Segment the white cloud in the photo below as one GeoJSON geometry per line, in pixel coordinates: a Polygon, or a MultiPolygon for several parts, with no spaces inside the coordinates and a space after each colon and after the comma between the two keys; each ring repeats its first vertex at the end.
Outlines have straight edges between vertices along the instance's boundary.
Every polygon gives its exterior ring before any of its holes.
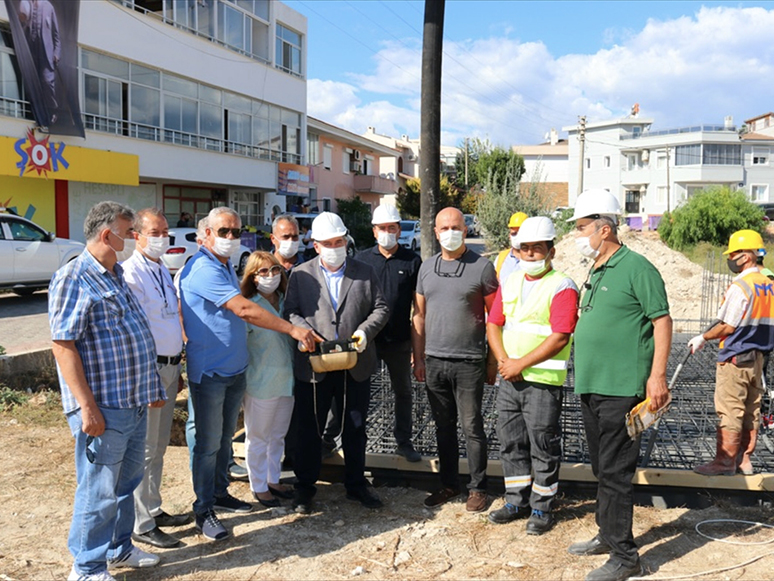
{"type": "MultiPolygon", "coordinates": [[[[605,36],[612,43],[592,54],[572,54],[554,57],[541,42],[522,43],[502,36],[444,43],[442,123],[443,142],[452,146],[467,136],[489,137],[493,142],[505,145],[540,142],[549,128],[572,124],[583,114],[591,121],[626,115],[635,102],[640,103],[643,117],[654,118],[659,128],[721,123],[725,115],[734,115],[736,123],[774,108],[774,43],[770,42],[774,25],[774,9],[720,7],[699,9],[696,14],[666,21],[651,19],[640,32],[626,29],[608,31],[605,36]]],[[[370,75],[350,75],[351,84],[309,80],[309,113],[360,134],[371,124],[381,133],[418,135],[420,127],[421,41],[406,43],[386,42],[374,61],[375,68],[370,75]]]]}

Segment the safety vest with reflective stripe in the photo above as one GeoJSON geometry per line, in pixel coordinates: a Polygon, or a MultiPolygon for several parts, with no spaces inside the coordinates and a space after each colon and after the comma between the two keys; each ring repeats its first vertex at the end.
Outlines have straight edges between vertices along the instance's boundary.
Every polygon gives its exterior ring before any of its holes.
{"type": "MultiPolygon", "coordinates": [[[[508,277],[502,292],[503,312],[506,320],[503,330],[503,341],[506,352],[512,358],[520,358],[537,348],[552,332],[550,325],[550,308],[557,288],[566,277],[563,273],[553,270],[546,274],[535,283],[524,302],[520,301],[525,275],[524,271],[518,270],[508,277]]],[[[572,342],[572,338],[562,350],[551,358],[525,370],[521,373],[525,381],[561,386],[566,377],[572,342]]]]}
{"type": "Polygon", "coordinates": [[[727,361],[734,356],[753,350],[759,350],[765,352],[774,350],[774,282],[763,274],[755,271],[732,283],[741,288],[747,298],[749,303],[741,321],[732,334],[722,339],[719,346],[718,357],[719,362],[727,361]]]}

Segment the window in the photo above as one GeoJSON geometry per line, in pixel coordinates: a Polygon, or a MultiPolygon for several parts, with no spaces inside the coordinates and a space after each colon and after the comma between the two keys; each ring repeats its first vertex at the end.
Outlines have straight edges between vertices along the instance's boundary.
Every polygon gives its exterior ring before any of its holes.
{"type": "Polygon", "coordinates": [[[231,206],[239,215],[243,226],[247,225],[252,226],[260,226],[264,224],[263,213],[263,196],[261,192],[257,192],[235,191],[232,196],[232,202],[231,206]]]}
{"type": "Polygon", "coordinates": [[[116,80],[104,78],[89,74],[84,74],[84,112],[95,117],[86,120],[89,128],[112,132],[117,132],[118,125],[123,119],[123,96],[126,84],[116,80]]]}
{"type": "Polygon", "coordinates": [[[352,157],[351,156],[353,150],[348,148],[343,148],[342,161],[342,171],[345,175],[350,173],[350,166],[352,157]]]}
{"type": "Polygon", "coordinates": [[[768,202],[768,184],[754,184],[750,186],[750,197],[751,201],[756,202],[768,202]]]}
{"type": "Polygon", "coordinates": [[[13,50],[12,40],[10,31],[4,25],[0,27],[0,113],[17,116],[21,116],[17,110],[17,104],[12,101],[21,101],[24,99],[21,79],[21,74],[17,75],[18,66],[17,59],[13,50]]]}
{"type": "Polygon", "coordinates": [[[296,75],[301,76],[301,35],[293,31],[278,23],[276,26],[276,52],[275,59],[277,68],[296,75]]]}
{"type": "Polygon", "coordinates": [[[590,158],[586,158],[585,162],[586,164],[586,169],[591,169],[591,160],[590,158]]]}
{"type": "Polygon", "coordinates": [[[324,144],[323,153],[323,164],[324,168],[330,170],[332,166],[332,154],[333,146],[329,144],[324,144]]]}
{"type": "Polygon", "coordinates": [[[680,145],[675,147],[675,166],[698,165],[701,163],[701,144],[691,144],[689,145],[680,145]]]}
{"type": "Polygon", "coordinates": [[[768,165],[769,152],[769,148],[762,148],[754,147],[752,153],[752,165],[768,165]]]}
{"type": "Polygon", "coordinates": [[[322,211],[326,212],[330,212],[331,210],[331,199],[329,198],[323,198],[322,201],[322,211]]]}
{"type": "Polygon", "coordinates": [[[626,193],[625,211],[628,213],[640,213],[640,208],[639,204],[640,200],[640,192],[637,190],[627,190],[626,193]]]}
{"type": "Polygon", "coordinates": [[[656,203],[662,205],[666,204],[667,200],[667,186],[657,186],[656,199],[656,203]]]}
{"type": "Polygon", "coordinates": [[[310,166],[314,166],[318,165],[320,161],[319,158],[319,135],[312,133],[307,133],[307,164],[310,166]]]}
{"type": "Polygon", "coordinates": [[[733,144],[703,144],[702,164],[707,165],[741,165],[741,145],[733,144]]]}
{"type": "Polygon", "coordinates": [[[48,237],[44,231],[28,223],[16,220],[11,220],[9,224],[11,231],[11,235],[14,240],[21,241],[45,241],[48,237]]]}
{"type": "Polygon", "coordinates": [[[610,156],[605,156],[604,159],[604,166],[605,168],[609,168],[611,164],[611,160],[610,156]]]}
{"type": "Polygon", "coordinates": [[[637,155],[635,154],[628,154],[627,157],[627,170],[631,171],[637,168],[637,155]]]}

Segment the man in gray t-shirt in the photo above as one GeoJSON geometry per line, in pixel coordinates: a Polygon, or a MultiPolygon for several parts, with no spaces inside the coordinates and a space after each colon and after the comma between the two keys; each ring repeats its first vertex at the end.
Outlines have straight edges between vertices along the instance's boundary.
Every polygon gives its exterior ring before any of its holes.
{"type": "Polygon", "coordinates": [[[416,293],[416,305],[413,321],[414,374],[418,381],[425,381],[436,428],[437,444],[442,488],[424,499],[425,507],[436,507],[459,495],[461,491],[459,487],[457,421],[458,415],[466,441],[467,456],[471,477],[466,508],[472,512],[484,511],[488,505],[486,491],[487,445],[481,409],[485,378],[493,382],[496,375],[496,360],[488,366],[485,331],[485,314],[492,305],[499,285],[493,264],[467,248],[463,242],[467,231],[462,212],[453,208],[446,208],[436,215],[435,232],[442,248],[441,252],[424,261],[419,272],[416,293]]]}

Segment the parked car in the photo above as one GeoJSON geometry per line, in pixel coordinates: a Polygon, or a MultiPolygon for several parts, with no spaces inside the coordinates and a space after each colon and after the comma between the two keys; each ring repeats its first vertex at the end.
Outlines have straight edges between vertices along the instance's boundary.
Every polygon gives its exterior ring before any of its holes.
{"type": "Polygon", "coordinates": [[[59,238],[31,221],[11,213],[0,213],[0,288],[8,289],[21,296],[29,295],[37,290],[47,288],[53,275],[58,269],[77,257],[86,248],[83,243],[63,238],[59,238]]]}
{"type": "Polygon", "coordinates": [[[472,214],[464,214],[465,223],[467,227],[467,236],[474,237],[480,236],[480,225],[478,220],[476,216],[472,214]]]}
{"type": "Polygon", "coordinates": [[[399,244],[414,251],[420,249],[421,243],[421,239],[420,222],[412,220],[402,220],[400,223],[401,232],[398,241],[399,244]]]}
{"type": "MultiPolygon", "coordinates": [[[[287,212],[282,215],[289,215],[295,217],[299,224],[299,228],[305,226],[310,229],[312,221],[320,214],[318,213],[307,213],[287,212]]],[[[356,251],[356,245],[354,240],[351,235],[347,234],[347,255],[351,257],[355,255],[356,251]]]]}
{"type": "MultiPolygon", "coordinates": [[[[162,256],[162,260],[169,270],[172,275],[182,268],[198,250],[198,245],[196,241],[197,230],[194,228],[174,228],[169,230],[170,246],[166,253],[162,256]]],[[[248,257],[251,253],[250,249],[243,245],[240,245],[240,250],[231,257],[231,261],[237,273],[241,275],[246,265],[248,257]]]]}

